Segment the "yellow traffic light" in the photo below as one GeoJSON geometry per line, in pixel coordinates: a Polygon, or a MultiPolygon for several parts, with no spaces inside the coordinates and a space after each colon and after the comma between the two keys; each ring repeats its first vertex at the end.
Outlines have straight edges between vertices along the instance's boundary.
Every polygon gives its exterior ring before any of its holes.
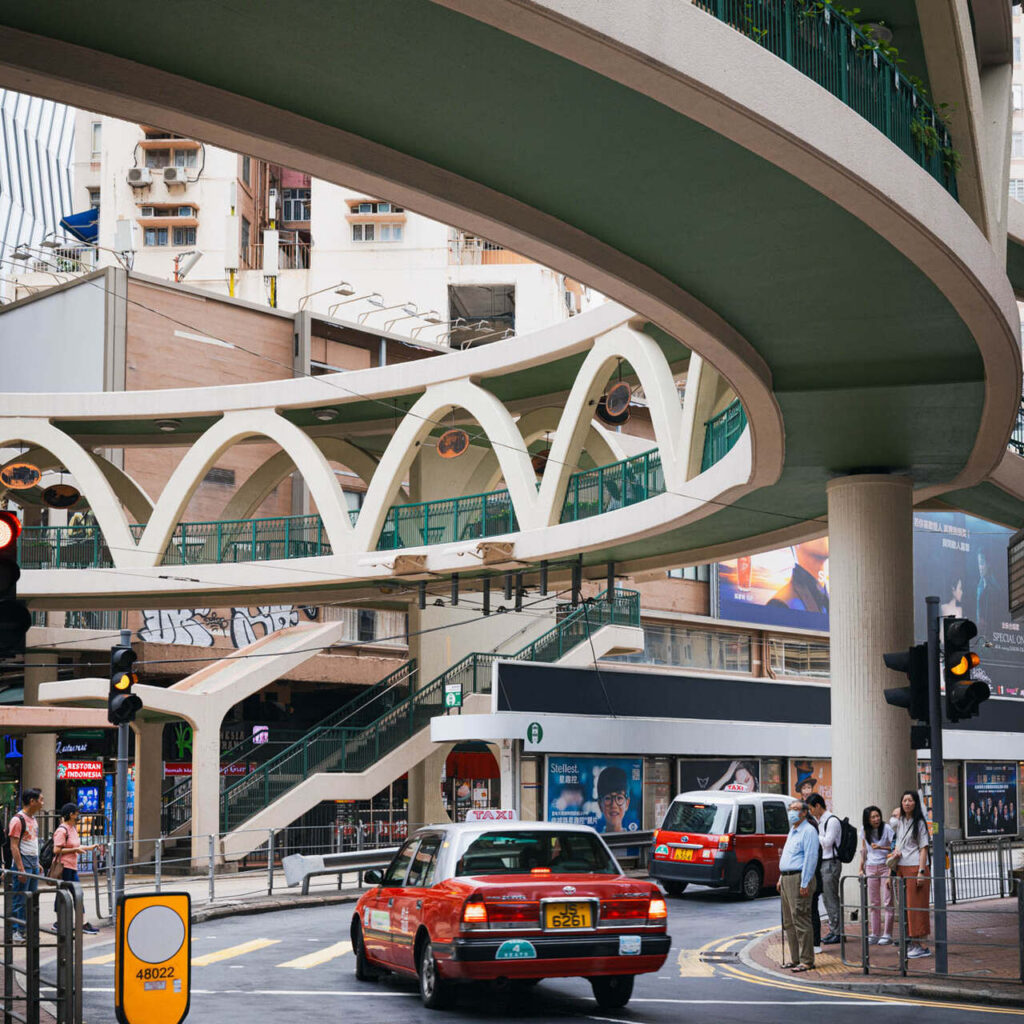
{"type": "Polygon", "coordinates": [[[126,674],[122,674],[118,680],[114,684],[114,688],[120,691],[128,690],[137,680],[137,676],[126,674]]]}
{"type": "Polygon", "coordinates": [[[960,676],[966,675],[970,670],[980,665],[980,658],[975,652],[964,653],[957,662],[949,667],[949,670],[953,675],[960,676]]]}

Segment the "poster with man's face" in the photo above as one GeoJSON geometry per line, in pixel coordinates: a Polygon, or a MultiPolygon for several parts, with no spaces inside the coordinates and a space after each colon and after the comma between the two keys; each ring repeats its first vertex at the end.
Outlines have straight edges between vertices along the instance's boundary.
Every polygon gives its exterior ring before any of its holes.
{"type": "Polygon", "coordinates": [[[722,759],[680,760],[679,765],[679,792],[710,790],[722,790],[734,792],[758,792],[760,783],[760,761],[756,759],[722,759]]]}
{"type": "Polygon", "coordinates": [[[831,761],[826,759],[791,758],[790,762],[788,791],[794,798],[806,800],[812,793],[817,793],[823,797],[827,810],[832,811],[832,794],[831,761]]]}
{"type": "Polygon", "coordinates": [[[1007,835],[1016,835],[1018,830],[1017,783],[1017,764],[1013,762],[965,762],[964,770],[965,784],[965,833],[968,838],[1007,835]]]}
{"type": "Polygon", "coordinates": [[[588,825],[603,833],[639,831],[643,818],[643,760],[638,758],[590,757],[552,755],[547,757],[545,820],[559,823],[588,825]]]}

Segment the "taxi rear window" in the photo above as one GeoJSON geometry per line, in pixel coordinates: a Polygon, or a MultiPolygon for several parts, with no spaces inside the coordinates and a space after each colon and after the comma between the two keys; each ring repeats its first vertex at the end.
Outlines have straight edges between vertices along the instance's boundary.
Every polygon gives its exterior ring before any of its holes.
{"type": "Polygon", "coordinates": [[[726,832],[728,827],[732,804],[716,804],[712,802],[680,801],[676,800],[671,804],[661,830],[680,832],[686,832],[702,835],[726,832]]]}
{"type": "Polygon", "coordinates": [[[552,873],[619,874],[619,870],[596,835],[591,832],[577,832],[529,830],[490,831],[470,838],[456,865],[455,876],[515,874],[528,874],[536,868],[549,869],[552,873]]]}

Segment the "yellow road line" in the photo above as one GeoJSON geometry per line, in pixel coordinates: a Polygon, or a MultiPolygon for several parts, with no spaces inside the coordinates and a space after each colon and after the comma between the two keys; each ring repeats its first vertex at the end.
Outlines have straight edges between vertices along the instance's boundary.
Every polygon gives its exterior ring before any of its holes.
{"type": "Polygon", "coordinates": [[[677,959],[680,977],[688,978],[701,977],[713,977],[715,973],[713,965],[703,962],[700,958],[700,950],[680,949],[677,959]]]}
{"type": "Polygon", "coordinates": [[[352,951],[350,940],[344,940],[300,957],[277,965],[282,968],[307,969],[318,966],[352,951]]]}
{"type": "Polygon", "coordinates": [[[725,971],[738,979],[762,986],[853,1000],[883,1002],[899,1002],[914,1006],[961,1011],[969,1010],[982,1013],[1024,1016],[1024,1009],[1018,1009],[965,1003],[922,1000],[918,998],[855,992],[828,987],[823,987],[758,976],[731,966],[724,966],[725,971]]]}
{"type": "Polygon", "coordinates": [[[192,966],[204,966],[250,953],[278,943],[282,940],[259,938],[249,942],[206,954],[192,959],[192,966]]]}
{"type": "Polygon", "coordinates": [[[115,956],[114,952],[109,954],[96,956],[82,961],[83,965],[104,965],[113,963],[115,960],[115,956]]]}

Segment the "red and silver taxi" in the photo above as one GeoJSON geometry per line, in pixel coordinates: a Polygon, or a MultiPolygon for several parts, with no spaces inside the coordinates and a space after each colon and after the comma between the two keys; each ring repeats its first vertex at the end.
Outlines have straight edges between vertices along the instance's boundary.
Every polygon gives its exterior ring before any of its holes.
{"type": "Polygon", "coordinates": [[[588,978],[601,1008],[620,1008],[630,1000],[635,975],[659,970],[668,955],[667,908],[660,890],[652,883],[625,876],[602,838],[589,827],[525,822],[476,822],[422,827],[401,848],[385,871],[366,872],[365,879],[373,885],[359,900],[350,925],[357,979],[370,980],[384,970],[417,975],[423,1004],[432,1009],[449,1004],[457,981],[484,980],[527,984],[544,978],[578,976],[588,978]]]}

